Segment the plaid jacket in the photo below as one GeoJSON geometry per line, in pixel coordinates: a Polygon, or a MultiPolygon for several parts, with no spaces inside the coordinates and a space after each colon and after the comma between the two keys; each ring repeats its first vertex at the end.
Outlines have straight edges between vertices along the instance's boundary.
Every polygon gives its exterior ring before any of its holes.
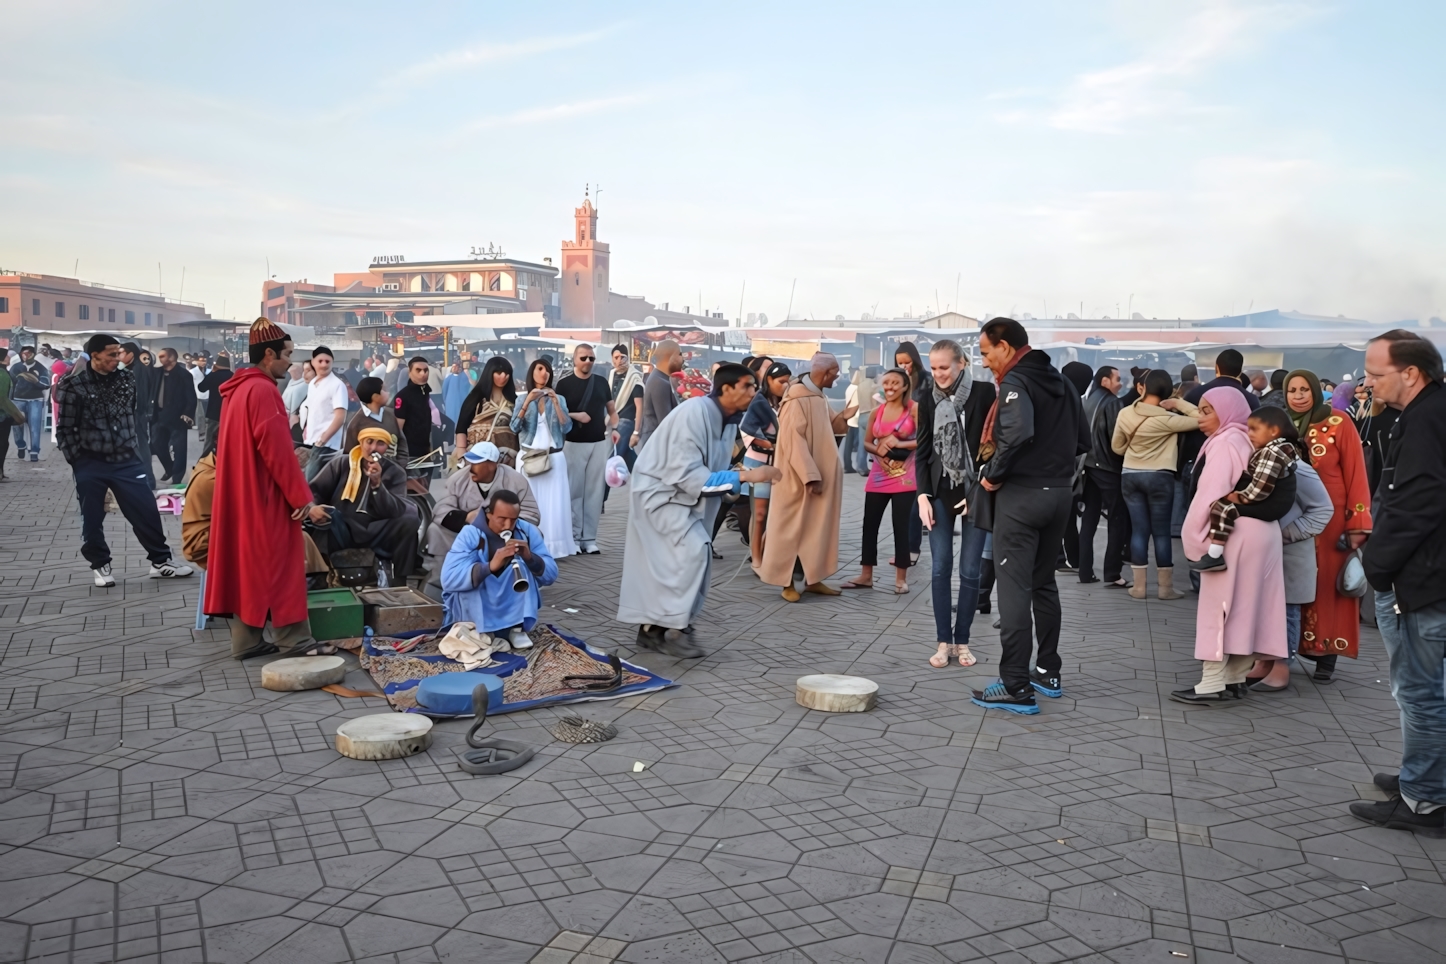
{"type": "Polygon", "coordinates": [[[1290,469],[1297,457],[1296,449],[1291,442],[1283,438],[1276,438],[1251,455],[1247,469],[1249,480],[1244,488],[1238,488],[1241,503],[1259,503],[1271,494],[1276,484],[1290,469]]]}
{"type": "Polygon", "coordinates": [[[137,444],[135,421],[135,376],[130,370],[118,369],[110,375],[100,375],[88,364],[80,364],[55,386],[52,395],[58,409],[56,424],[57,445],[71,464],[84,457],[114,463],[127,461],[135,455],[137,444]]]}

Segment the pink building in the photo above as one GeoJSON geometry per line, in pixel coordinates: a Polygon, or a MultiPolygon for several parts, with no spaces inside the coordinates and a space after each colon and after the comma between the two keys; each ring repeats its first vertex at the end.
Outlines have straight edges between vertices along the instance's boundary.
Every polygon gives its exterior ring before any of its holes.
{"type": "Polygon", "coordinates": [[[26,333],[62,335],[104,331],[136,337],[165,335],[169,326],[185,321],[210,319],[200,303],[181,302],[155,294],[62,277],[25,272],[0,270],[0,340],[8,345],[14,342],[22,327],[26,333]]]}

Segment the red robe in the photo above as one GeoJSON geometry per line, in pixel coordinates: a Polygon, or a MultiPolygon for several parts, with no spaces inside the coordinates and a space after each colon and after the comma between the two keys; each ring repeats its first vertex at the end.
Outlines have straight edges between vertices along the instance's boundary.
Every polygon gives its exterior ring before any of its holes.
{"type": "Polygon", "coordinates": [[[233,615],[249,626],[263,627],[269,617],[274,626],[292,625],[308,618],[301,523],[290,518],[292,512],[314,501],[294,452],[287,415],[276,382],[256,367],[237,372],[218,389],[224,401],[219,429],[204,612],[213,615],[233,615]]]}

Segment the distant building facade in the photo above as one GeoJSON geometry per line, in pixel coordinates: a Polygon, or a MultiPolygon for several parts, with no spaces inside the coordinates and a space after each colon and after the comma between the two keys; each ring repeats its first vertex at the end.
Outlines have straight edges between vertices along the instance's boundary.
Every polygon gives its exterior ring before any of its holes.
{"type": "Polygon", "coordinates": [[[45,274],[0,270],[0,336],[23,327],[27,332],[80,333],[98,331],[133,333],[140,336],[165,333],[169,325],[211,318],[202,305],[169,299],[160,295],[45,274]]]}

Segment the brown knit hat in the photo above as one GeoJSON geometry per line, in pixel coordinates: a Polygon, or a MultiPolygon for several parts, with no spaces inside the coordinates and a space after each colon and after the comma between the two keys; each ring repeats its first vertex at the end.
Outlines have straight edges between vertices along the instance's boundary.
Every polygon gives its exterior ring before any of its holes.
{"type": "Polygon", "coordinates": [[[265,316],[257,318],[250,328],[249,337],[249,345],[255,345],[284,340],[289,337],[286,332],[265,316]]]}

